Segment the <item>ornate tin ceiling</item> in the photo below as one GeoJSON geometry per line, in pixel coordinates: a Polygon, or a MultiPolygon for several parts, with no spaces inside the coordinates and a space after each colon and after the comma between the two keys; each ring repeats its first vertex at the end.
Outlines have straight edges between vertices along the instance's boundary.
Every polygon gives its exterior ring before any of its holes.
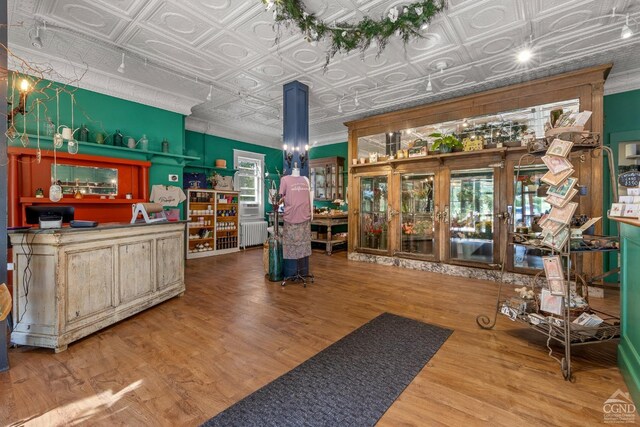
{"type": "MultiPolygon", "coordinates": [[[[282,127],[281,110],[282,84],[296,79],[310,86],[310,139],[321,144],[346,140],[345,121],[383,112],[457,96],[610,61],[615,65],[606,87],[607,93],[640,88],[640,26],[633,37],[622,41],[620,34],[625,18],[611,16],[612,9],[640,20],[640,3],[636,0],[449,0],[449,11],[437,18],[421,39],[405,45],[394,39],[378,58],[374,48],[362,54],[337,55],[324,73],[325,51],[321,43],[315,47],[304,41],[299,32],[284,30],[276,46],[272,14],[265,11],[259,0],[9,0],[9,47],[19,57],[38,64],[50,64],[56,73],[48,77],[54,80],[72,80],[81,73],[80,87],[187,114],[187,128],[264,145],[278,146],[282,127]],[[525,67],[515,61],[515,53],[533,34],[535,58],[525,67]],[[43,49],[33,48],[28,34],[35,21],[47,21],[47,28],[41,32],[43,49]],[[426,92],[426,78],[430,73],[434,92],[426,92]],[[116,72],[125,51],[125,74],[116,72]],[[210,82],[214,85],[211,101],[206,101],[210,82]],[[357,90],[359,106],[353,101],[357,90]]],[[[305,0],[305,5],[325,20],[356,20],[365,15],[379,17],[393,6],[411,3],[393,0],[305,0]]]]}

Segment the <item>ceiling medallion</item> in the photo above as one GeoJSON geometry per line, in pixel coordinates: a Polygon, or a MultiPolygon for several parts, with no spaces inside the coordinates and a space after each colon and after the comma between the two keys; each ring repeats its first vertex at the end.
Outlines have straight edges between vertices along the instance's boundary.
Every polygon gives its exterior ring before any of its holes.
{"type": "Polygon", "coordinates": [[[305,7],[302,0],[261,0],[268,10],[272,9],[275,23],[278,27],[277,44],[280,37],[280,25],[284,24],[287,28],[291,25],[296,25],[310,44],[316,45],[318,41],[325,39],[329,42],[324,69],[326,70],[330,61],[337,52],[346,53],[356,50],[363,52],[373,45],[377,45],[378,55],[384,50],[390,38],[394,35],[402,39],[405,44],[413,38],[422,38],[421,31],[425,30],[435,16],[446,9],[446,0],[424,0],[401,6],[392,7],[386,15],[377,20],[367,17],[356,23],[336,22],[330,25],[318,19],[315,14],[306,12],[305,7]]]}

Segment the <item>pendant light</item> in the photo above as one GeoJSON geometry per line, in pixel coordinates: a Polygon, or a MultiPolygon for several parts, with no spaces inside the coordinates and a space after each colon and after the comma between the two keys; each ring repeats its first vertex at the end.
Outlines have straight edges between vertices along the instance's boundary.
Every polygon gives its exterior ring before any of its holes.
{"type": "Polygon", "coordinates": [[[630,28],[629,23],[629,14],[627,14],[626,17],[626,21],[623,27],[622,28],[621,35],[621,39],[627,39],[633,36],[634,34],[633,30],[630,28]]]}
{"type": "Polygon", "coordinates": [[[432,92],[433,90],[431,79],[430,73],[428,77],[428,82],[426,87],[426,91],[428,92],[432,92]]]}
{"type": "Polygon", "coordinates": [[[125,57],[125,53],[123,51],[122,56],[121,63],[117,70],[120,73],[124,73],[125,71],[125,65],[124,61],[125,57]]]}
{"type": "Polygon", "coordinates": [[[209,90],[209,92],[206,98],[207,101],[211,101],[212,99],[212,92],[213,86],[211,83],[209,90]]]}

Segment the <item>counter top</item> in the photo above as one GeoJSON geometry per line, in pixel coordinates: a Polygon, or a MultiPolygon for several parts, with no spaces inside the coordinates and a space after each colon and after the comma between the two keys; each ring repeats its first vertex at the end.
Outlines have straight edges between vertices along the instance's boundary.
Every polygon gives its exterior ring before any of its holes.
{"type": "Polygon", "coordinates": [[[133,224],[120,222],[106,223],[100,223],[95,227],[91,227],[81,228],[83,227],[73,228],[67,225],[63,226],[63,228],[55,229],[40,229],[39,227],[35,226],[28,229],[24,229],[8,230],[8,234],[28,233],[47,234],[57,234],[55,233],[63,234],[86,231],[93,231],[108,230],[124,228],[136,228],[150,226],[174,224],[186,224],[188,221],[181,220],[179,221],[162,221],[149,223],[141,222],[135,223],[133,224]]]}
{"type": "Polygon", "coordinates": [[[627,217],[614,217],[608,216],[608,219],[619,222],[631,225],[638,227],[640,227],[640,219],[627,217]]]}

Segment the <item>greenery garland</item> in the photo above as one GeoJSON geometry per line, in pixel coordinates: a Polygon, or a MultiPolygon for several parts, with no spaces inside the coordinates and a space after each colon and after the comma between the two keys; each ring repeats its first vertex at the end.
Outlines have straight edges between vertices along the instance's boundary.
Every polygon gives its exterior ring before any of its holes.
{"type": "Polygon", "coordinates": [[[395,35],[402,39],[405,44],[413,38],[422,38],[421,33],[436,15],[446,9],[446,0],[425,0],[412,3],[405,6],[391,8],[386,17],[377,20],[367,17],[357,23],[353,24],[342,22],[331,25],[317,19],[315,14],[306,12],[302,0],[261,0],[268,10],[273,9],[275,25],[296,25],[303,34],[307,41],[314,44],[318,41],[327,38],[330,44],[326,57],[325,70],[336,53],[341,52],[346,53],[357,49],[363,52],[369,48],[374,40],[377,44],[379,54],[384,50],[390,37],[395,35]]]}

